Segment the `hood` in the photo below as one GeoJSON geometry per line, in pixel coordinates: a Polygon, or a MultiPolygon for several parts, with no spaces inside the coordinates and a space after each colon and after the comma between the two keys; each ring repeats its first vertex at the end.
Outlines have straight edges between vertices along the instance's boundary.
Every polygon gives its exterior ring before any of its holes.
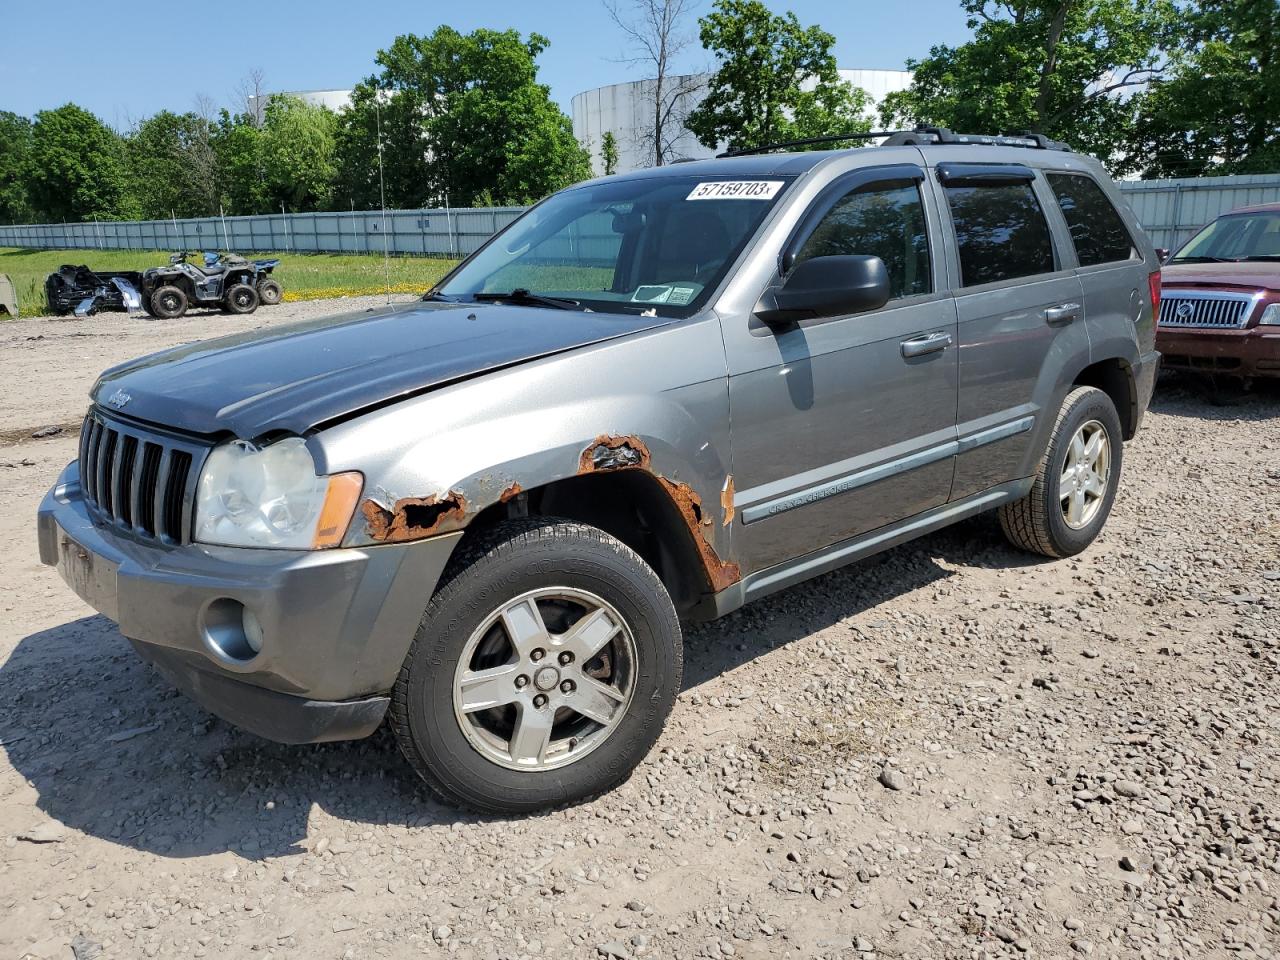
{"type": "Polygon", "coordinates": [[[211,434],[229,431],[246,440],[278,431],[300,434],[312,427],[394,399],[507,366],[670,324],[672,320],[621,314],[592,313],[523,306],[416,302],[408,305],[341,315],[180,346],[105,370],[91,393],[94,402],[130,417],[193,432],[211,434]]]}
{"type": "Polygon", "coordinates": [[[1256,261],[1244,262],[1164,264],[1161,271],[1162,285],[1221,287],[1240,287],[1255,291],[1263,288],[1280,289],[1280,262],[1256,261]]]}

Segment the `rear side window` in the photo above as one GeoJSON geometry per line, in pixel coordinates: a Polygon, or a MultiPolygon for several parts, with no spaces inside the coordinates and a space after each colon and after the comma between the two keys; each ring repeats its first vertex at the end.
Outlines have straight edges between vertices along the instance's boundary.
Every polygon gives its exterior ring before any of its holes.
{"type": "Polygon", "coordinates": [[[1128,260],[1136,253],[1131,237],[1121,217],[1098,184],[1091,178],[1085,175],[1050,173],[1047,178],[1065,218],[1081,267],[1128,260]]]}
{"type": "Polygon", "coordinates": [[[963,287],[1052,272],[1056,269],[1049,226],[1030,182],[984,185],[965,184],[945,187],[957,239],[963,287]]]}
{"type": "Polygon", "coordinates": [[[817,257],[844,255],[869,255],[878,257],[887,265],[892,299],[932,292],[932,288],[925,214],[917,182],[912,180],[874,182],[857,188],[839,200],[823,218],[798,251],[795,262],[817,257]]]}

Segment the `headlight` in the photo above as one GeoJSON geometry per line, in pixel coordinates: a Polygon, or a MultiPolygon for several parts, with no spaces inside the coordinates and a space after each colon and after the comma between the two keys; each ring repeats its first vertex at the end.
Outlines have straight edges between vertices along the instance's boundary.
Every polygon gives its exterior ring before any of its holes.
{"type": "Polygon", "coordinates": [[[1280,303],[1271,303],[1265,308],[1258,324],[1269,325],[1280,325],[1280,303]]]}
{"type": "Polygon", "coordinates": [[[261,448],[240,439],[218,446],[209,454],[201,474],[196,499],[196,540],[209,544],[287,549],[310,549],[334,546],[340,543],[361,492],[363,477],[356,472],[317,477],[314,461],[303,439],[287,438],[261,448]]]}

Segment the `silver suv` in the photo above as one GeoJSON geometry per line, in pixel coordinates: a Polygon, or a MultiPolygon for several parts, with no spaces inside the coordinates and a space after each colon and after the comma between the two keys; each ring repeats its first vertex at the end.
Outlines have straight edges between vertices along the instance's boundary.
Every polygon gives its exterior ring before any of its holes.
{"type": "Polygon", "coordinates": [[[1014,544],[1054,558],[1080,553],[1100,532],[1116,494],[1125,442],[1137,431],[1154,384],[1153,307],[1160,286],[1156,253],[1098,163],[1038,138],[979,139],[934,130],[895,136],[879,148],[741,155],[589,181],[547,198],[489,241],[419,302],[179,347],[107,370],[95,385],[79,452],[39,508],[40,556],[182,690],[227,721],[283,743],[363,738],[387,719],[411,765],[445,800],[488,811],[527,811],[585,798],[621,782],[657,740],[682,683],[681,621],[721,617],[746,603],[982,511],[995,510],[1014,544]]]}

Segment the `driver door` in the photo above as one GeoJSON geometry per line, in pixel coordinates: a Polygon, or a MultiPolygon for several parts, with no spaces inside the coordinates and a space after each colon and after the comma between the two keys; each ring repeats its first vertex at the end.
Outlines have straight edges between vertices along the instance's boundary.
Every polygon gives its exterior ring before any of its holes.
{"type": "Polygon", "coordinates": [[[937,212],[920,166],[903,164],[854,171],[838,179],[812,203],[783,251],[782,269],[808,257],[847,254],[875,255],[884,260],[891,280],[891,300],[881,309],[859,314],[805,321],[774,330],[755,317],[725,319],[741,328],[726,332],[737,507],[741,524],[734,536],[745,573],[755,572],[944,504],[949,497],[954,467],[958,383],[956,306],[946,286],[944,261],[932,240],[940,234],[937,212]]]}

